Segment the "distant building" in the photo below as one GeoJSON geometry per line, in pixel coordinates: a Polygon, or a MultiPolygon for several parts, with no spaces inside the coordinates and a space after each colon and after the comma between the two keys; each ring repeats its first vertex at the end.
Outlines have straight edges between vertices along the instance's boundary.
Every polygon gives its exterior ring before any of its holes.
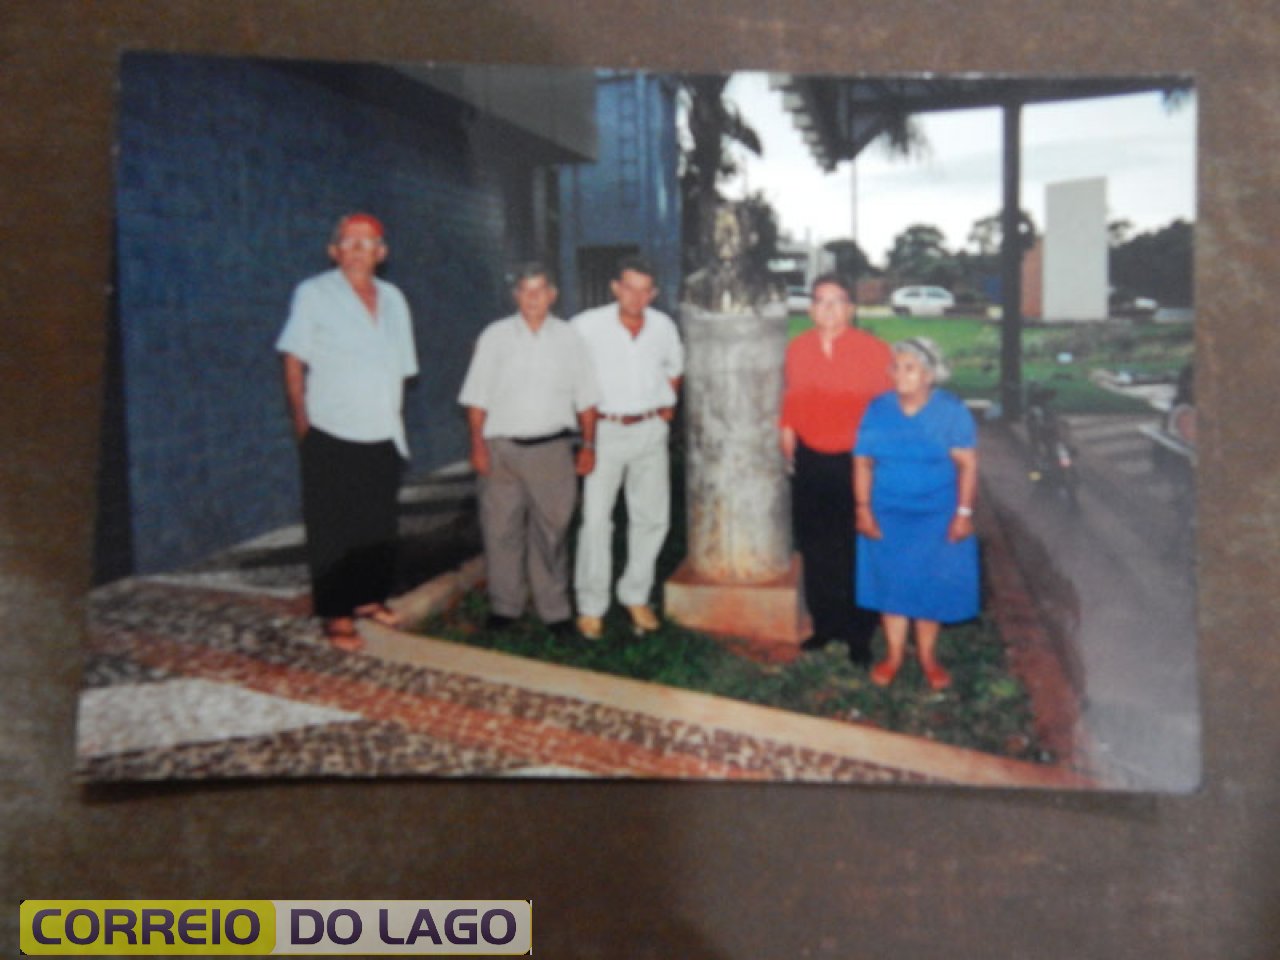
{"type": "Polygon", "coordinates": [[[1047,184],[1045,192],[1045,228],[1043,242],[1043,319],[1047,322],[1085,322],[1106,320],[1108,315],[1108,238],[1106,220],[1106,178],[1090,178],[1047,184]]]}
{"type": "Polygon", "coordinates": [[[891,292],[888,281],[885,277],[865,277],[857,280],[855,300],[857,304],[862,306],[879,305],[887,303],[891,292]]]}
{"type": "MultiPolygon", "coordinates": [[[[1030,250],[1024,255],[1021,268],[1021,311],[1024,318],[1038,320],[1043,317],[1043,238],[1038,237],[1030,250]]],[[[997,283],[997,295],[994,300],[999,303],[998,288],[997,283]]]]}
{"type": "Polygon", "coordinates": [[[813,244],[806,238],[803,242],[784,238],[779,241],[777,254],[768,264],[770,272],[776,280],[790,292],[797,291],[808,292],[815,278],[835,268],[835,256],[820,245],[813,244]]]}

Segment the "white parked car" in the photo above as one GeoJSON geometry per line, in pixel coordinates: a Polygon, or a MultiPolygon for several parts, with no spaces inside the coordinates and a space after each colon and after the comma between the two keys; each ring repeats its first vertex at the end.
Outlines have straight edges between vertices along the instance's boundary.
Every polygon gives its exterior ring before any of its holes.
{"type": "Polygon", "coordinates": [[[889,299],[894,312],[899,315],[918,316],[941,316],[955,306],[955,298],[950,292],[943,288],[935,286],[915,285],[896,289],[889,299]]]}

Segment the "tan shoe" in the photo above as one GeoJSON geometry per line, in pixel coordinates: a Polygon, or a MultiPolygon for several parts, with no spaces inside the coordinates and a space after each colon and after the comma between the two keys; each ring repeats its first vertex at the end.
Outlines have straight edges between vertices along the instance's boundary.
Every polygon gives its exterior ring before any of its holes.
{"type": "Polygon", "coordinates": [[[644,632],[656,631],[660,626],[660,622],[654,611],[648,605],[634,605],[626,608],[631,618],[633,625],[637,631],[644,632]]]}
{"type": "Polygon", "coordinates": [[[578,631],[584,638],[592,640],[597,640],[601,638],[603,633],[603,618],[585,615],[576,618],[576,626],[578,631]]]}

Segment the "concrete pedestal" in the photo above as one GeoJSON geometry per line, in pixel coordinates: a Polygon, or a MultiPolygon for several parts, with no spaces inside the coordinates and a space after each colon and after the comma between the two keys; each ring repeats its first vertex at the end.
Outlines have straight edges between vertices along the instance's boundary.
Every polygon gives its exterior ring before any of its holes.
{"type": "Polygon", "coordinates": [[[686,471],[688,560],[699,577],[721,583],[767,583],[785,574],[792,555],[789,483],[778,447],[777,430],[787,338],[786,311],[776,304],[748,314],[712,314],[684,304],[680,313],[686,347],[686,372],[683,403],[686,428],[686,471]]]}
{"type": "Polygon", "coordinates": [[[784,574],[770,581],[747,584],[719,583],[697,574],[687,559],[664,585],[664,608],[666,615],[677,622],[696,630],[742,638],[753,642],[754,646],[788,646],[794,648],[811,633],[810,618],[804,604],[800,557],[794,554],[789,568],[784,574]]]}
{"type": "Polygon", "coordinates": [[[685,413],[688,556],[665,587],[665,613],[671,619],[697,630],[749,640],[756,649],[780,647],[793,651],[810,630],[802,592],[799,559],[792,552],[789,483],[776,439],[787,336],[787,315],[779,304],[745,314],[713,314],[686,304],[680,311],[686,347],[685,413]]]}

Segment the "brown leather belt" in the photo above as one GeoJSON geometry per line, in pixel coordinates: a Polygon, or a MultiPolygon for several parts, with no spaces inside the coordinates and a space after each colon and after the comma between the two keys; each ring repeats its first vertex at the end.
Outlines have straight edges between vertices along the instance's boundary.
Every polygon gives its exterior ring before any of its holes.
{"type": "Polygon", "coordinates": [[[603,413],[599,415],[600,419],[624,425],[631,425],[642,422],[660,415],[660,411],[657,409],[638,414],[611,414],[603,413]]]}

